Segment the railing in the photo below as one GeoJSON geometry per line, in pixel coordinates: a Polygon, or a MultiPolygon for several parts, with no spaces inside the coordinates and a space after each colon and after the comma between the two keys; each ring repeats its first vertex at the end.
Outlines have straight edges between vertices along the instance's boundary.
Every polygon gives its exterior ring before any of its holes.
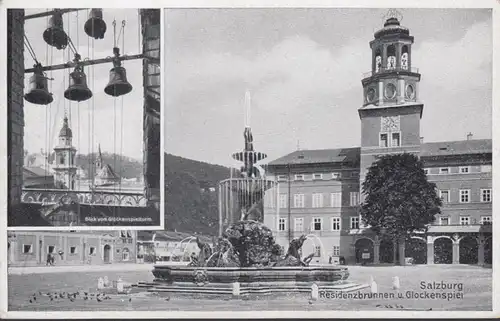
{"type": "Polygon", "coordinates": [[[419,71],[419,69],[415,67],[408,68],[398,67],[391,68],[385,67],[380,67],[378,71],[371,71],[363,73],[362,77],[364,78],[362,79],[370,77],[376,74],[382,74],[397,71],[409,72],[414,73],[418,73],[419,71]]]}
{"type": "Polygon", "coordinates": [[[59,203],[68,204],[73,203],[93,205],[121,206],[124,207],[143,207],[147,206],[147,199],[144,194],[136,192],[101,191],[78,191],[54,189],[34,189],[26,188],[22,190],[21,201],[24,203],[30,203],[46,205],[51,205],[59,203]]]}

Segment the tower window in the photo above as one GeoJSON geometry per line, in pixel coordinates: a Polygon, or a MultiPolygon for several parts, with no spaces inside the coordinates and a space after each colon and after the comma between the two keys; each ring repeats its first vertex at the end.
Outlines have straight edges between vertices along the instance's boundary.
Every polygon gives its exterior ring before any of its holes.
{"type": "Polygon", "coordinates": [[[378,49],[375,54],[375,71],[376,73],[380,71],[382,66],[382,58],[380,50],[378,49]]]}
{"type": "Polygon", "coordinates": [[[65,158],[62,154],[60,157],[60,162],[58,163],[63,164],[65,163],[65,158]]]}
{"type": "Polygon", "coordinates": [[[402,47],[401,64],[401,68],[405,70],[407,70],[409,65],[408,62],[408,48],[406,45],[402,47]]]}
{"type": "Polygon", "coordinates": [[[395,69],[396,67],[396,53],[395,46],[393,45],[391,45],[387,47],[387,68],[388,70],[395,69]]]}
{"type": "Polygon", "coordinates": [[[388,134],[386,133],[381,133],[380,136],[379,143],[379,147],[384,147],[384,148],[388,147],[388,134]]]}
{"type": "Polygon", "coordinates": [[[391,146],[394,147],[399,147],[401,145],[400,138],[400,133],[392,133],[392,139],[391,146]]]}

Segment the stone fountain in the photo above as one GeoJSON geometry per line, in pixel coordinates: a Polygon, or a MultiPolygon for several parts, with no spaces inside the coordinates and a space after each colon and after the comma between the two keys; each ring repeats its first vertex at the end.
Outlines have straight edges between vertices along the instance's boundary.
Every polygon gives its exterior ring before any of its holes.
{"type": "Polygon", "coordinates": [[[352,291],[369,286],[348,282],[349,273],[347,267],[330,265],[309,266],[313,253],[301,257],[301,248],[308,236],[304,235],[291,241],[286,253],[282,253],[282,247],[276,243],[271,229],[263,225],[264,207],[263,202],[265,193],[275,186],[278,182],[266,178],[265,173],[256,163],[267,157],[266,154],[255,151],[253,145],[253,139],[249,123],[249,113],[250,97],[246,95],[246,120],[244,133],[245,147],[243,151],[233,154],[233,158],[244,163],[239,172],[219,184],[219,239],[213,247],[197,239],[197,243],[200,250],[198,255],[192,258],[191,263],[187,266],[156,265],[153,270],[154,282],[150,284],[143,283],[138,286],[148,287],[148,291],[163,292],[242,295],[255,294],[309,292],[313,286],[324,291],[352,291]]]}

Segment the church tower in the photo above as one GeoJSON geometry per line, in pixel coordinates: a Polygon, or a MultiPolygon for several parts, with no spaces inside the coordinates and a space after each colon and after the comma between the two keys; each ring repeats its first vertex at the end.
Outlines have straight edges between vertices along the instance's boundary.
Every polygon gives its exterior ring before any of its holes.
{"type": "Polygon", "coordinates": [[[75,162],[76,149],[72,145],[72,132],[68,124],[68,119],[65,115],[63,125],[59,133],[59,140],[58,145],[54,148],[55,156],[53,167],[54,175],[54,181],[57,188],[75,190],[75,184],[77,168],[75,162]]]}
{"type": "Polygon", "coordinates": [[[369,43],[372,52],[371,71],[364,75],[362,80],[364,104],[358,110],[361,121],[361,167],[360,180],[363,181],[367,171],[378,155],[383,155],[388,153],[419,152],[420,144],[420,121],[423,110],[423,104],[418,101],[418,86],[421,76],[412,64],[412,46],[415,39],[410,34],[409,29],[401,25],[402,14],[394,10],[389,10],[383,28],[375,32],[374,39],[369,43]]]}

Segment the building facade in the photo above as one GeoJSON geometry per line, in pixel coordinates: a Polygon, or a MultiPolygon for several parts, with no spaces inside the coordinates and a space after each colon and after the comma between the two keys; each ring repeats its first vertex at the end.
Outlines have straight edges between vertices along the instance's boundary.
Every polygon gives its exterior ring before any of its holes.
{"type": "Polygon", "coordinates": [[[304,255],[315,252],[316,263],[343,262],[350,264],[363,263],[405,263],[405,258],[412,257],[414,263],[444,263],[491,264],[492,250],[491,224],[492,220],[492,140],[472,140],[472,134],[467,134],[467,140],[425,143],[420,136],[420,122],[423,115],[424,104],[419,100],[419,84],[421,76],[412,63],[412,46],[414,39],[407,28],[402,26],[396,17],[389,17],[381,29],[376,31],[370,45],[372,52],[371,71],[362,77],[364,103],[358,110],[361,123],[361,147],[318,150],[300,150],[284,156],[268,164],[268,169],[280,184],[276,201],[277,211],[272,211],[265,215],[265,223],[275,231],[278,243],[285,248],[293,238],[305,234],[309,236],[303,247],[304,255]],[[438,192],[444,203],[440,213],[426,234],[416,235],[409,241],[397,245],[389,239],[380,239],[369,228],[365,228],[359,213],[361,198],[361,185],[369,168],[379,155],[413,153],[422,160],[429,180],[437,185],[438,192]]]}
{"type": "Polygon", "coordinates": [[[97,232],[84,231],[53,231],[49,232],[43,231],[8,231],[8,245],[7,254],[9,267],[40,266],[48,265],[47,260],[48,254],[52,254],[55,266],[62,265],[93,265],[117,263],[136,263],[136,231],[125,230],[121,231],[114,231],[97,232]]]}

